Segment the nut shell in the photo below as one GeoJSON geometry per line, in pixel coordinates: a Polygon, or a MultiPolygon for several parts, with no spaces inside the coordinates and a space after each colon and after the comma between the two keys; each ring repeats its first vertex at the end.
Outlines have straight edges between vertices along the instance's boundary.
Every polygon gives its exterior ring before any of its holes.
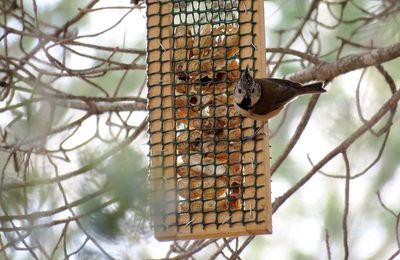
{"type": "Polygon", "coordinates": [[[196,199],[200,198],[207,199],[212,199],[216,197],[220,197],[226,193],[228,181],[226,177],[222,176],[217,178],[213,177],[209,177],[203,178],[199,177],[191,178],[183,178],[178,180],[177,185],[178,193],[182,198],[187,199],[196,199]]]}
{"type": "Polygon", "coordinates": [[[219,200],[207,200],[203,202],[204,201],[194,201],[188,202],[190,201],[184,201],[179,204],[178,212],[183,213],[188,213],[186,212],[194,213],[199,212],[220,211],[226,210],[228,207],[228,203],[226,199],[223,199],[219,200]],[[190,205],[190,210],[189,208],[190,205]]]}
{"type": "Polygon", "coordinates": [[[178,223],[194,223],[201,222],[201,212],[211,212],[241,208],[242,190],[244,178],[242,178],[241,131],[242,118],[237,110],[233,105],[233,94],[240,76],[240,65],[237,56],[239,52],[239,28],[237,24],[227,24],[217,25],[209,23],[200,26],[199,32],[191,26],[181,25],[176,27],[174,33],[174,49],[173,56],[175,77],[173,79],[175,87],[173,99],[177,133],[176,140],[177,167],[176,171],[177,181],[176,185],[178,194],[181,201],[177,209],[179,213],[178,223]]]}

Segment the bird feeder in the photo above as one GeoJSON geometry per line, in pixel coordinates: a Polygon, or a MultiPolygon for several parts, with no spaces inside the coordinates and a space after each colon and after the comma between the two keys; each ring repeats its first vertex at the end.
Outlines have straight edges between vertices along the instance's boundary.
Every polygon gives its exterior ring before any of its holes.
{"type": "Polygon", "coordinates": [[[251,136],[263,123],[241,117],[233,105],[233,93],[242,70],[247,66],[254,70],[256,77],[265,77],[266,71],[263,0],[228,1],[173,1],[147,0],[147,57],[150,163],[150,176],[152,215],[155,236],[159,241],[185,239],[199,239],[271,233],[270,173],[269,168],[269,147],[267,127],[256,138],[245,140],[246,136],[251,136]]]}

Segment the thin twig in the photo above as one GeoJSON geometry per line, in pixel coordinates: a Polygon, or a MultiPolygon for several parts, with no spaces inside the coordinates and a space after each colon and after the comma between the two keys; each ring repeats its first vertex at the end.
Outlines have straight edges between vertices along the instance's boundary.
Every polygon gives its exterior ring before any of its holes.
{"type": "Polygon", "coordinates": [[[335,157],[340,153],[344,151],[356,140],[366,132],[367,132],[369,128],[376,124],[387,112],[391,110],[394,105],[397,104],[400,99],[400,91],[398,90],[388,101],[384,103],[380,109],[364,124],[355,131],[351,135],[325,156],[299,181],[282,195],[275,199],[272,206],[274,212],[289,198],[298,190],[303,186],[328,162],[335,157]]]}
{"type": "Polygon", "coordinates": [[[319,98],[319,95],[314,95],[309,102],[309,103],[306,110],[303,115],[293,135],[284,150],[271,167],[271,174],[273,175],[275,172],[284,161],[297,143],[309,121],[319,98]]]}
{"type": "Polygon", "coordinates": [[[331,252],[329,237],[329,233],[327,229],[325,229],[325,242],[327,253],[328,260],[331,260],[332,259],[331,252]]]}
{"type": "Polygon", "coordinates": [[[343,159],[345,163],[345,170],[346,174],[345,183],[345,187],[344,206],[344,210],[342,222],[343,237],[344,251],[344,259],[349,259],[349,251],[348,230],[348,221],[349,207],[350,201],[349,203],[350,197],[350,175],[351,177],[350,170],[350,166],[349,159],[348,159],[346,151],[345,151],[341,154],[343,155],[343,159]]]}

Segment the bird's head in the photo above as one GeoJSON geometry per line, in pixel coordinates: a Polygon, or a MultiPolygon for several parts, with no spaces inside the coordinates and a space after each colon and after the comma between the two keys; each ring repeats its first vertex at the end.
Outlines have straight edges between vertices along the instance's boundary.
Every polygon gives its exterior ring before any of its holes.
{"type": "Polygon", "coordinates": [[[250,74],[248,65],[245,70],[241,75],[236,87],[234,95],[234,100],[237,105],[242,108],[246,110],[251,109],[254,105],[260,98],[261,94],[261,90],[260,86],[254,79],[250,74]]]}

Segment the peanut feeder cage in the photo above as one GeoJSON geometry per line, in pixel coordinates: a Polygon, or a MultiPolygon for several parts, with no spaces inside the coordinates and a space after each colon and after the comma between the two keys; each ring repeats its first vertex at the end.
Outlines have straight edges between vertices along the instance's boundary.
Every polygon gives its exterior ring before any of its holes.
{"type": "MultiPolygon", "coordinates": [[[[242,118],[233,105],[233,93],[242,70],[247,66],[254,71],[256,77],[265,77],[266,62],[265,57],[263,1],[259,0],[247,1],[171,1],[147,0],[148,97],[150,148],[150,177],[152,214],[155,236],[159,240],[196,239],[271,233],[270,173],[269,168],[269,146],[267,134],[258,135],[257,138],[244,142],[243,137],[252,135],[262,122],[242,118]]],[[[268,133],[265,126],[263,132],[268,133]]]]}

